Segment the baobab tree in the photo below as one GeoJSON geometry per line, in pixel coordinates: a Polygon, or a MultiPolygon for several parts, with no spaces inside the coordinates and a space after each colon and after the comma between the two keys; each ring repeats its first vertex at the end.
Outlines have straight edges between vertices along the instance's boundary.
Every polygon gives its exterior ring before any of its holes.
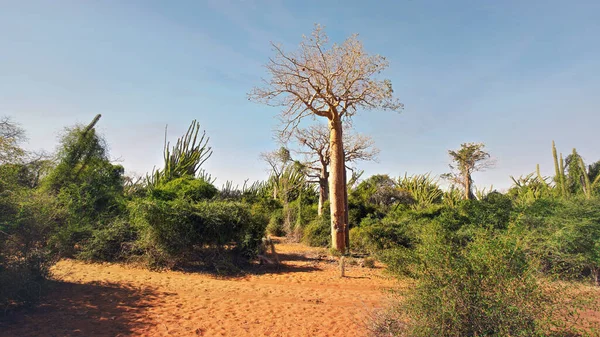
{"type": "MultiPolygon", "coordinates": [[[[307,176],[310,182],[318,183],[319,187],[319,192],[318,215],[322,216],[323,205],[329,196],[329,175],[330,153],[330,133],[326,124],[314,124],[308,127],[296,130],[293,136],[301,148],[296,152],[305,156],[304,165],[307,170],[307,176]]],[[[371,137],[356,133],[352,133],[351,128],[344,126],[343,134],[344,154],[344,160],[347,169],[354,171],[349,165],[349,163],[363,160],[364,161],[375,160],[380,150],[374,147],[374,142],[371,137]]]]}
{"type": "Polygon", "coordinates": [[[450,150],[448,152],[453,162],[449,166],[454,172],[442,175],[443,177],[462,187],[464,191],[464,198],[468,200],[474,198],[472,174],[477,171],[481,171],[494,165],[494,161],[490,159],[490,154],[484,150],[485,144],[481,143],[463,143],[458,151],[450,150]]]}
{"type": "Polygon", "coordinates": [[[370,55],[365,52],[357,35],[353,35],[340,44],[329,45],[328,37],[318,24],[310,37],[304,36],[296,52],[286,52],[280,45],[272,44],[275,55],[269,59],[266,68],[270,78],[265,80],[263,86],[254,88],[249,94],[249,99],[270,105],[283,107],[280,116],[282,124],[281,135],[289,137],[302,121],[307,117],[319,117],[328,119],[330,150],[330,193],[332,240],[332,247],[343,253],[347,246],[345,233],[346,229],[345,171],[342,124],[344,120],[351,119],[359,109],[370,109],[399,110],[404,107],[393,95],[391,80],[377,78],[388,65],[387,59],[379,55],[370,55]]]}
{"type": "MultiPolygon", "coordinates": [[[[260,157],[270,166],[270,173],[274,180],[278,181],[283,174],[286,168],[292,161],[291,155],[288,149],[282,146],[279,150],[268,152],[261,153],[260,157]]],[[[278,184],[275,184],[273,188],[273,198],[278,200],[278,184]]]]}

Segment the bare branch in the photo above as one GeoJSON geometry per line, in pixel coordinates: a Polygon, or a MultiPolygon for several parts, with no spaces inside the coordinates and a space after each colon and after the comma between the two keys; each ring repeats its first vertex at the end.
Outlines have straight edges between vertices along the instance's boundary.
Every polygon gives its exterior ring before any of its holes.
{"type": "Polygon", "coordinates": [[[401,110],[404,106],[394,98],[390,80],[378,79],[378,75],[388,66],[387,60],[379,55],[369,55],[364,51],[362,43],[353,35],[340,44],[330,44],[327,36],[321,26],[317,25],[309,38],[305,36],[296,51],[287,52],[279,45],[272,43],[274,55],[265,66],[270,78],[264,81],[264,86],[254,88],[248,95],[250,100],[270,105],[283,107],[280,117],[282,124],[282,134],[290,135],[298,126],[302,119],[310,115],[331,119],[345,117],[352,117],[358,109],[378,109],[401,110]]]}

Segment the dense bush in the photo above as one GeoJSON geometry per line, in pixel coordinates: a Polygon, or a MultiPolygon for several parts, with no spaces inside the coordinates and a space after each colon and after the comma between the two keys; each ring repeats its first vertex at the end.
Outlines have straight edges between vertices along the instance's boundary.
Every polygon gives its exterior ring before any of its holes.
{"type": "Polygon", "coordinates": [[[54,206],[54,201],[50,196],[21,189],[0,192],[0,306],[6,310],[14,306],[30,304],[39,298],[43,280],[47,275],[49,266],[54,262],[53,256],[46,245],[47,238],[57,225],[55,219],[61,216],[54,206]]]}
{"type": "Polygon", "coordinates": [[[201,178],[196,178],[189,176],[184,176],[186,177],[177,178],[166,183],[151,189],[150,192],[151,197],[167,201],[178,199],[182,199],[192,201],[198,201],[207,199],[211,199],[217,195],[218,191],[214,185],[201,178]]]}
{"type": "Polygon", "coordinates": [[[125,259],[133,254],[132,248],[134,243],[137,238],[137,232],[130,225],[127,219],[123,218],[116,218],[105,227],[94,230],[89,238],[81,248],[81,252],[77,253],[77,258],[89,261],[115,261],[125,259]]]}
{"type": "Polygon", "coordinates": [[[540,200],[534,203],[519,216],[517,223],[527,235],[525,237],[532,253],[541,260],[544,271],[565,279],[588,277],[594,280],[596,284],[600,285],[600,200],[573,199],[566,201],[553,200],[549,201],[540,200]]]}
{"type": "Polygon", "coordinates": [[[257,254],[266,226],[266,220],[262,217],[253,215],[248,206],[242,203],[230,202],[207,202],[193,203],[178,199],[174,201],[150,200],[141,200],[136,203],[132,210],[136,228],[139,233],[138,245],[150,259],[150,263],[160,266],[172,266],[179,263],[184,263],[193,252],[207,247],[220,249],[231,248],[245,256],[251,257],[257,254]]]}
{"type": "Polygon", "coordinates": [[[517,236],[500,234],[487,230],[478,230],[472,241],[464,246],[458,245],[447,236],[447,232],[440,226],[433,223],[423,230],[420,241],[414,250],[402,249],[397,251],[396,259],[403,260],[403,268],[398,271],[415,279],[415,285],[396,310],[401,310],[405,318],[406,325],[398,324],[391,335],[408,336],[539,336],[548,334],[556,329],[551,320],[556,314],[558,309],[538,281],[536,268],[530,261],[517,236]]]}
{"type": "Polygon", "coordinates": [[[330,218],[324,214],[322,217],[315,219],[308,224],[304,229],[303,235],[303,239],[305,243],[311,246],[320,247],[329,247],[331,240],[331,227],[330,218]]]}
{"type": "Polygon", "coordinates": [[[269,222],[267,227],[266,230],[269,234],[277,236],[283,236],[286,234],[284,228],[284,223],[283,210],[281,209],[277,209],[272,212],[272,213],[269,219],[269,222]]]}

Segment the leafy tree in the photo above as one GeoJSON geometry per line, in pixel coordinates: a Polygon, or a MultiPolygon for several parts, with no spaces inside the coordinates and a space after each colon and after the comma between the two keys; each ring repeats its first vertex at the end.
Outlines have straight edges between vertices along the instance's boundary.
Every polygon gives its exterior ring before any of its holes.
{"type": "Polygon", "coordinates": [[[490,155],[484,149],[485,145],[482,143],[462,143],[460,150],[450,150],[448,151],[453,163],[449,165],[454,172],[446,174],[443,176],[450,180],[463,188],[464,194],[464,198],[468,200],[474,198],[472,174],[477,171],[481,171],[492,166],[493,163],[490,159],[490,155]]]}
{"type": "Polygon", "coordinates": [[[378,79],[377,75],[387,67],[388,63],[384,57],[377,55],[369,55],[363,49],[362,43],[353,35],[341,44],[334,44],[328,49],[328,37],[320,26],[316,27],[311,37],[304,37],[297,52],[285,52],[280,46],[273,44],[275,55],[266,66],[270,77],[263,88],[255,88],[249,95],[250,99],[272,105],[285,107],[280,116],[284,124],[282,134],[290,134],[307,116],[327,118],[330,134],[331,196],[331,205],[332,247],[342,252],[346,249],[347,220],[345,190],[345,171],[342,120],[351,119],[359,109],[370,109],[377,108],[399,110],[403,107],[393,96],[391,81],[378,79]]]}

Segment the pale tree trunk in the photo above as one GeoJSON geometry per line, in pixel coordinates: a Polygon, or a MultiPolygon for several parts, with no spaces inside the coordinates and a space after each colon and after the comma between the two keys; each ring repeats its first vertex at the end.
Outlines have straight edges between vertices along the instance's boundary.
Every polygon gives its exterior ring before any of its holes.
{"type": "Polygon", "coordinates": [[[347,176],[347,170],[345,164],[345,152],[344,154],[344,179],[343,177],[344,185],[344,197],[345,213],[344,211],[345,218],[344,222],[345,226],[345,239],[346,249],[348,253],[350,248],[349,226],[349,214],[348,197],[347,176]]]}
{"type": "Polygon", "coordinates": [[[320,218],[323,214],[323,209],[325,201],[329,198],[329,173],[326,165],[322,164],[322,166],[319,178],[319,196],[318,211],[318,215],[320,218]]]}
{"type": "Polygon", "coordinates": [[[344,174],[345,169],[342,138],[342,123],[339,117],[329,120],[330,136],[330,163],[331,167],[330,178],[330,203],[331,225],[332,247],[342,253],[345,253],[346,245],[345,235],[346,227],[345,221],[346,217],[345,193],[344,191],[345,187],[344,174]]]}

